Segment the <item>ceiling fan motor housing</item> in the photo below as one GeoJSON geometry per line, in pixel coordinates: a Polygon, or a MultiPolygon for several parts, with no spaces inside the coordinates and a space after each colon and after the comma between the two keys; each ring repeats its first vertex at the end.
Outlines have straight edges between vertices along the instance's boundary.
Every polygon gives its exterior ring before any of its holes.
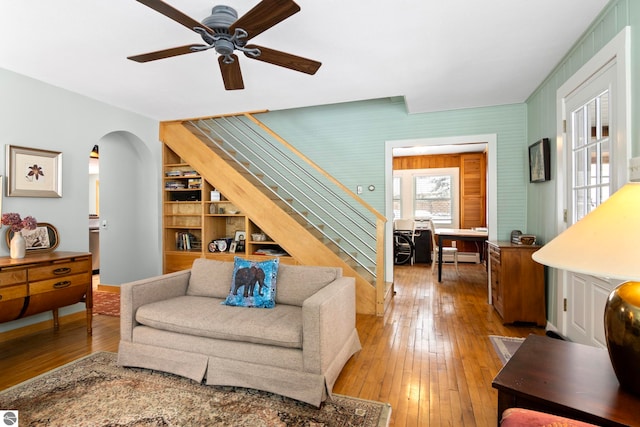
{"type": "Polygon", "coordinates": [[[236,10],[228,6],[222,5],[217,5],[212,8],[212,14],[204,19],[201,23],[218,33],[227,33],[230,26],[237,20],[238,16],[236,10]]]}

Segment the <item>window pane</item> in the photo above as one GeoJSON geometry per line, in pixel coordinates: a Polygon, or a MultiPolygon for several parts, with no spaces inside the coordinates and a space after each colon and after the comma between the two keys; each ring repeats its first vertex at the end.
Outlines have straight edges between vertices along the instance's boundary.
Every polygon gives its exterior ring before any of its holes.
{"type": "Polygon", "coordinates": [[[574,212],[574,222],[578,221],[586,215],[587,210],[586,203],[587,205],[586,196],[586,190],[584,189],[574,190],[575,203],[574,212]]]}
{"type": "Polygon", "coordinates": [[[600,145],[600,170],[601,182],[602,184],[610,182],[610,167],[609,169],[610,163],[610,140],[605,140],[600,145]]]}
{"type": "Polygon", "coordinates": [[[415,194],[414,217],[417,218],[431,217],[435,223],[451,223],[453,214],[452,211],[453,204],[451,199],[452,189],[452,178],[448,175],[440,175],[436,176],[415,176],[415,194]]]}
{"type": "Polygon", "coordinates": [[[587,153],[589,164],[589,172],[588,185],[596,185],[599,183],[598,166],[599,160],[599,156],[597,152],[597,146],[591,146],[587,149],[587,153]]]}
{"type": "Polygon", "coordinates": [[[416,199],[451,198],[451,176],[417,176],[415,179],[416,199]]]}
{"type": "Polygon", "coordinates": [[[595,142],[599,138],[598,136],[597,115],[597,100],[593,100],[587,104],[587,126],[589,138],[589,142],[595,142]]]}
{"type": "Polygon", "coordinates": [[[393,200],[397,200],[401,198],[401,178],[399,177],[393,177],[393,200]]]}
{"type": "Polygon", "coordinates": [[[601,198],[600,203],[602,203],[608,199],[610,195],[610,190],[609,186],[602,186],[601,189],[601,198]]]}
{"type": "Polygon", "coordinates": [[[584,136],[584,131],[585,123],[584,119],[585,109],[581,108],[574,112],[573,117],[573,135],[574,147],[578,148],[583,146],[586,142],[584,136]]]}
{"type": "Polygon", "coordinates": [[[574,186],[579,187],[583,187],[586,183],[586,150],[582,149],[574,152],[574,172],[575,170],[574,179],[574,186]]]}
{"type": "Polygon", "coordinates": [[[609,120],[610,122],[609,113],[609,92],[607,91],[600,96],[600,106],[601,134],[601,138],[609,138],[609,120]]]}
{"type": "Polygon", "coordinates": [[[393,203],[393,218],[394,220],[402,218],[401,215],[401,208],[400,206],[401,204],[399,200],[394,200],[393,203]]]}

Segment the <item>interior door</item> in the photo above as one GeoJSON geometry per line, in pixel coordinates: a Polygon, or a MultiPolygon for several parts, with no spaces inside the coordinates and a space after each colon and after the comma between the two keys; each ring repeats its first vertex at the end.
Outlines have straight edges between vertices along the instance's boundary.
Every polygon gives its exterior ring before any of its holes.
{"type": "MultiPolygon", "coordinates": [[[[614,116],[616,113],[613,100],[616,82],[616,61],[611,61],[600,70],[566,99],[566,140],[564,156],[566,164],[566,215],[567,227],[579,220],[608,198],[622,183],[617,183],[613,173],[614,167],[625,167],[627,154],[616,149],[615,137],[616,133],[614,116]]],[[[606,347],[604,332],[603,316],[606,299],[614,286],[606,279],[570,272],[564,272],[564,291],[565,329],[563,333],[574,341],[590,345],[606,347]]]]}

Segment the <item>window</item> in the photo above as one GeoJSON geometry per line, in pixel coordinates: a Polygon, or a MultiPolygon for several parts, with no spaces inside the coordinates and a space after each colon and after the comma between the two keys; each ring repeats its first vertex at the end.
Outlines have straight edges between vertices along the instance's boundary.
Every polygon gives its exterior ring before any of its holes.
{"type": "Polygon", "coordinates": [[[414,177],[414,187],[415,191],[414,198],[414,218],[431,218],[434,223],[447,224],[452,223],[453,213],[452,188],[452,179],[451,175],[418,175],[414,177]]]}
{"type": "Polygon", "coordinates": [[[393,220],[402,218],[401,199],[402,194],[401,189],[401,185],[402,181],[400,176],[394,176],[393,179],[393,220]]]}
{"type": "Polygon", "coordinates": [[[580,107],[572,113],[572,132],[573,188],[574,199],[573,212],[573,222],[575,223],[607,199],[610,194],[610,159],[611,145],[609,137],[609,119],[608,115],[609,91],[606,90],[580,107]]]}
{"type": "Polygon", "coordinates": [[[441,227],[459,228],[459,208],[458,204],[459,190],[459,168],[431,168],[427,169],[395,170],[393,178],[393,211],[394,219],[403,218],[430,218],[441,227]]]}

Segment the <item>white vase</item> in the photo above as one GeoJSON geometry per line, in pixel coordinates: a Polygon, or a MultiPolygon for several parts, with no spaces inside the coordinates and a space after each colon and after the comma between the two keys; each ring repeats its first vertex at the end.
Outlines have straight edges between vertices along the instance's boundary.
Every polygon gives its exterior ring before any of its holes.
{"type": "Polygon", "coordinates": [[[14,259],[20,259],[25,257],[26,249],[26,243],[24,238],[20,232],[16,232],[13,236],[10,242],[10,257],[14,259]]]}

